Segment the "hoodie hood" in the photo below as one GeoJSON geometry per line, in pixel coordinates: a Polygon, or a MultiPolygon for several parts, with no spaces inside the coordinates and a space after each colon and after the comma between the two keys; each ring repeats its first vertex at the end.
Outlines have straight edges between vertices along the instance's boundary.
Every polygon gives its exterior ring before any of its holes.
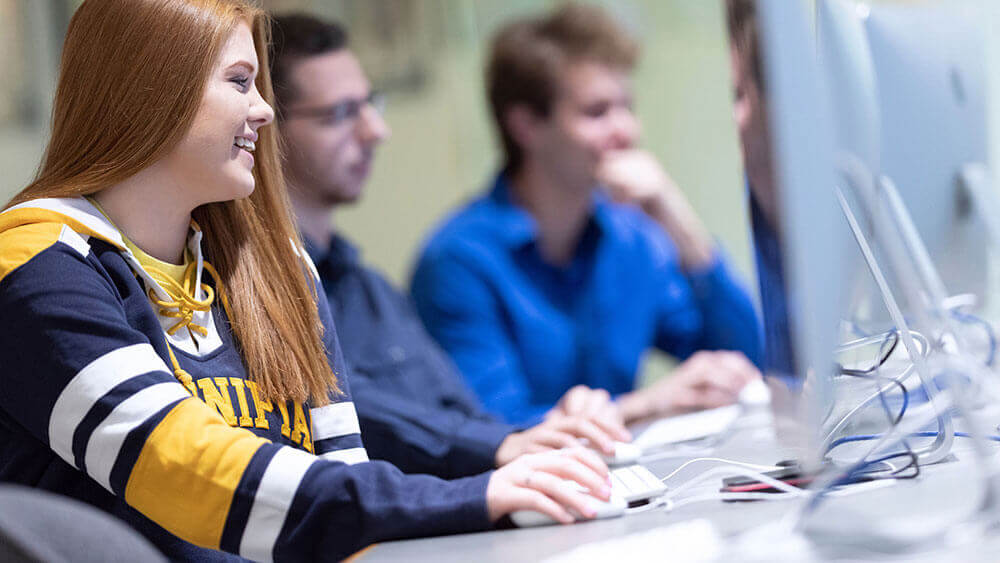
{"type": "MultiPolygon", "coordinates": [[[[87,239],[96,238],[115,247],[129,266],[144,283],[160,300],[169,301],[171,296],[143,267],[124,241],[122,233],[89,201],[83,197],[67,198],[47,198],[28,201],[12,207],[0,213],[0,241],[8,231],[24,227],[41,227],[51,224],[53,232],[60,233],[57,239],[72,244],[87,246],[87,239]]],[[[179,348],[194,355],[203,355],[222,345],[214,325],[214,320],[210,311],[198,313],[195,321],[198,325],[208,328],[208,336],[204,337],[194,335],[184,331],[168,336],[168,340],[179,348]]],[[[203,257],[201,249],[202,231],[193,221],[187,247],[196,263],[195,297],[201,300],[204,296],[201,286],[203,271],[203,257]]],[[[156,311],[162,326],[167,327],[175,323],[177,319],[160,314],[156,311]]]]}

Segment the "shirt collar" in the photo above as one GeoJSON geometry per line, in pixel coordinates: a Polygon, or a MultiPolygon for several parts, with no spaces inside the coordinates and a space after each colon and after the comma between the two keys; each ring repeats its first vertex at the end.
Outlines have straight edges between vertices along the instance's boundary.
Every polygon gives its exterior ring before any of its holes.
{"type": "Polygon", "coordinates": [[[328,250],[324,253],[314,241],[303,235],[302,239],[307,252],[317,266],[322,269],[328,269],[333,273],[341,272],[359,263],[360,255],[358,248],[345,238],[337,233],[333,233],[329,241],[328,250]]]}
{"type": "MultiPolygon", "coordinates": [[[[538,231],[537,222],[529,212],[515,203],[512,198],[510,180],[505,170],[496,175],[489,197],[497,213],[495,217],[499,235],[510,247],[519,247],[537,240],[538,231]]],[[[613,204],[603,190],[594,190],[592,197],[593,204],[591,216],[587,229],[591,229],[595,227],[599,234],[612,229],[614,224],[611,211],[613,204]]]]}

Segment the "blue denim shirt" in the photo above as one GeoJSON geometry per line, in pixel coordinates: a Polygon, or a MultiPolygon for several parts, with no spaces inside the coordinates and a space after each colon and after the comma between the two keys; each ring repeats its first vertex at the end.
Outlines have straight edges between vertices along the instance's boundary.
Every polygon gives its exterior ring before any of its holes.
{"type": "Polygon", "coordinates": [[[413,274],[411,293],[424,324],[452,358],[489,411],[511,423],[535,423],[570,388],[577,384],[606,389],[616,395],[633,390],[641,357],[653,345],[683,360],[699,349],[729,349],[743,351],[754,363],[759,361],[761,342],[755,309],[746,291],[718,255],[710,266],[698,272],[682,272],[677,250],[662,228],[637,208],[612,203],[595,190],[592,213],[572,260],[564,268],[551,265],[540,256],[536,223],[530,214],[511,201],[507,177],[499,174],[491,191],[476,199],[447,220],[426,245],[413,274]]]}
{"type": "Polygon", "coordinates": [[[305,240],[307,250],[315,263],[331,308],[343,352],[351,372],[351,390],[361,426],[363,441],[371,458],[388,460],[407,473],[426,473],[449,478],[474,474],[494,468],[496,450],[505,437],[517,429],[496,420],[487,414],[447,356],[426,333],[408,298],[396,290],[383,276],[362,264],[357,249],[344,238],[335,235],[324,255],[311,241],[305,240]]]}

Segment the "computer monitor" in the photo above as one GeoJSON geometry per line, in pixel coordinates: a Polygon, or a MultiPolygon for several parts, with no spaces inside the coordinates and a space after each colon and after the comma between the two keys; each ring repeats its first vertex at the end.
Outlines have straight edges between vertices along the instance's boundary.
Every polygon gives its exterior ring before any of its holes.
{"type": "Polygon", "coordinates": [[[734,85],[734,108],[744,160],[765,333],[765,376],[771,389],[779,439],[795,450],[798,458],[807,463],[820,460],[823,423],[832,402],[833,357],[844,300],[844,278],[852,242],[834,193],[833,129],[815,54],[815,41],[806,4],[784,0],[727,0],[734,85]]]}
{"type": "MultiPolygon", "coordinates": [[[[839,180],[851,201],[844,210],[857,216],[855,233],[872,275],[864,277],[879,284],[862,284],[861,298],[867,297],[866,328],[882,325],[898,328],[933,408],[937,391],[932,370],[915,348],[909,329],[916,328],[936,342],[946,332],[961,340],[946,305],[949,295],[970,291],[984,298],[987,281],[987,220],[990,216],[983,206],[993,200],[986,170],[988,114],[986,108],[984,4],[975,1],[925,2],[920,4],[871,6],[852,0],[818,0],[817,11],[818,47],[838,126],[834,140],[839,180]]],[[[943,459],[950,449],[953,428],[950,415],[942,411],[933,443],[919,449],[921,464],[943,459]]],[[[856,319],[864,301],[856,296],[845,316],[856,319]]]]}
{"type": "MultiPolygon", "coordinates": [[[[884,212],[894,224],[899,240],[898,253],[908,255],[908,261],[892,260],[888,239],[875,249],[888,273],[895,277],[896,297],[905,314],[941,307],[945,298],[958,294],[975,294],[981,305],[987,295],[988,269],[987,251],[991,228],[1000,236],[1000,206],[989,183],[986,96],[985,30],[985,3],[974,0],[872,6],[855,0],[819,0],[817,7],[818,48],[837,122],[835,143],[839,165],[849,164],[862,169],[872,182],[870,194],[854,193],[873,213],[884,212]],[[903,291],[911,281],[920,286],[915,291],[903,291]]],[[[868,275],[855,279],[848,316],[863,333],[899,325],[887,312],[883,296],[868,275]]],[[[874,224],[863,223],[870,237],[876,238],[874,224]]]]}
{"type": "Polygon", "coordinates": [[[858,13],[863,23],[874,71],[880,123],[879,129],[880,173],[890,179],[897,188],[948,294],[973,293],[983,300],[987,294],[989,233],[962,171],[971,165],[986,166],[988,153],[987,132],[988,128],[985,36],[983,3],[976,1],[952,0],[910,4],[861,6],[858,13]]]}

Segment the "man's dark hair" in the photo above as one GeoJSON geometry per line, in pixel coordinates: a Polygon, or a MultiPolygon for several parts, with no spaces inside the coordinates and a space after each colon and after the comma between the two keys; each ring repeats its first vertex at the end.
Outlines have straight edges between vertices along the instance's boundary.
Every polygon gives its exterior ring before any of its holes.
{"type": "Polygon", "coordinates": [[[748,65],[750,74],[756,83],[759,90],[763,93],[765,89],[762,56],[758,34],[756,9],[754,0],[726,0],[727,18],[727,24],[731,46],[736,51],[741,63],[748,65]]]}
{"type": "Polygon", "coordinates": [[[280,119],[297,95],[290,76],[292,68],[303,58],[339,51],[346,48],[348,44],[348,35],[345,27],[335,21],[326,21],[300,12],[272,16],[272,41],[270,57],[271,76],[276,102],[276,112],[280,119]]]}
{"type": "Polygon", "coordinates": [[[596,6],[569,2],[546,16],[516,20],[502,27],[493,38],[486,70],[487,95],[506,156],[505,168],[513,172],[519,167],[523,158],[522,151],[507,130],[505,116],[508,110],[515,105],[524,105],[537,115],[547,117],[557,96],[561,73],[567,65],[582,61],[592,61],[617,69],[632,70],[638,56],[639,46],[626,30],[604,10],[596,6]]]}

